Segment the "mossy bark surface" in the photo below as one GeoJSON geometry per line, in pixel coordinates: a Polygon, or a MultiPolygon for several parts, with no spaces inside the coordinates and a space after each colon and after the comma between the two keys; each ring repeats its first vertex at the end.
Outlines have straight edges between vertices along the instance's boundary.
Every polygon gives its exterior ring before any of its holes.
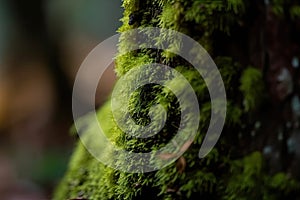
{"type": "MultiPolygon", "coordinates": [[[[290,133],[284,128],[283,133],[284,137],[277,146],[278,158],[268,154],[265,148],[273,138],[270,124],[276,124],[275,128],[282,129],[289,120],[292,124],[300,118],[292,113],[284,115],[289,104],[291,95],[298,94],[297,90],[293,93],[276,90],[274,70],[279,72],[283,69],[277,63],[290,61],[294,54],[299,56],[300,41],[292,35],[300,33],[299,23],[300,7],[292,1],[225,0],[221,1],[187,0],[123,0],[124,11],[123,24],[118,31],[122,32],[136,28],[157,27],[171,29],[184,33],[200,43],[211,55],[218,67],[224,81],[227,95],[227,110],[226,123],[220,139],[214,149],[203,159],[198,159],[198,152],[200,148],[210,120],[210,99],[205,83],[198,72],[185,61],[165,50],[142,49],[117,57],[115,70],[119,77],[124,76],[129,70],[142,64],[157,63],[168,65],[180,72],[190,82],[198,97],[201,115],[198,134],[190,148],[174,163],[158,171],[147,173],[127,173],[107,167],[92,157],[79,141],[71,159],[68,171],[54,194],[54,200],[82,198],[87,199],[214,199],[290,199],[297,198],[299,187],[297,179],[298,174],[292,170],[293,159],[289,154],[286,145],[290,133]],[[273,42],[279,42],[282,48],[292,48],[284,53],[273,42]],[[285,24],[288,33],[280,33],[280,24],[285,24]],[[281,117],[271,117],[275,113],[281,117]],[[281,53],[286,55],[275,56],[281,53]]],[[[176,128],[167,123],[158,136],[148,140],[135,139],[122,132],[114,122],[108,101],[98,112],[98,116],[106,121],[104,129],[108,131],[115,144],[129,151],[148,151],[158,148],[168,142],[176,132],[176,128]]],[[[150,85],[138,89],[134,94],[130,106],[132,117],[140,124],[148,124],[147,114],[151,105],[162,102],[169,113],[168,117],[174,121],[178,118],[178,104],[173,94],[162,87],[150,85]]],[[[120,52],[125,52],[131,41],[124,37],[120,41],[120,52]]],[[[288,131],[300,130],[296,125],[288,131]]]]}

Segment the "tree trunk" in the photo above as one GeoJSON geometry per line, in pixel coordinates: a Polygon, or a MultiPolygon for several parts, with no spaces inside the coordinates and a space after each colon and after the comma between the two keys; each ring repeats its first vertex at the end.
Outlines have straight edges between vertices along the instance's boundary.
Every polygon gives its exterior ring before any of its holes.
{"type": "MultiPolygon", "coordinates": [[[[225,127],[217,144],[205,158],[199,160],[198,153],[206,133],[211,115],[210,99],[203,79],[186,61],[177,56],[171,55],[165,50],[141,49],[119,56],[116,61],[116,73],[121,78],[131,69],[137,67],[137,63],[142,64],[153,62],[170,66],[178,71],[189,80],[197,95],[201,115],[198,133],[192,145],[173,163],[157,171],[145,173],[128,173],[105,166],[90,155],[80,142],[74,152],[66,175],[57,189],[54,199],[210,199],[299,199],[299,172],[300,150],[297,144],[300,140],[299,118],[300,114],[299,92],[300,22],[300,5],[291,1],[272,0],[274,1],[246,0],[205,1],[199,0],[124,0],[123,5],[125,9],[122,26],[120,32],[142,27],[157,27],[175,30],[185,34],[197,41],[209,52],[218,67],[224,82],[227,98],[227,111],[225,127]]],[[[115,144],[129,151],[150,151],[159,147],[158,143],[165,144],[172,138],[177,130],[173,123],[180,123],[178,103],[171,92],[155,85],[146,85],[134,92],[130,106],[131,117],[140,124],[145,125],[149,124],[149,107],[155,103],[168,102],[165,107],[168,112],[166,126],[160,131],[159,136],[146,140],[133,138],[122,132],[111,118],[107,130],[111,131],[115,144]]],[[[125,51],[132,41],[128,38],[122,37],[120,43],[120,51],[125,51]]],[[[100,118],[110,116],[110,107],[108,103],[99,112],[100,118]]]]}

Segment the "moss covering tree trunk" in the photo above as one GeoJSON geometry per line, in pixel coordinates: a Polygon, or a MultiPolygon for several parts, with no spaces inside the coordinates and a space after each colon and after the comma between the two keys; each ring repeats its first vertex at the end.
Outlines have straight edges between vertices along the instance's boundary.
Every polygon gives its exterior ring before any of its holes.
{"type": "MultiPolygon", "coordinates": [[[[174,163],[158,171],[146,173],[127,173],[113,169],[104,165],[91,156],[79,141],[71,159],[68,171],[54,194],[54,199],[60,200],[65,199],[185,199],[299,199],[299,148],[295,144],[300,141],[299,120],[300,111],[299,98],[300,16],[300,3],[290,0],[163,0],[123,0],[124,11],[123,24],[118,31],[122,32],[136,28],[149,27],[158,27],[176,30],[185,34],[197,41],[209,52],[219,69],[225,84],[227,96],[227,110],[226,123],[220,139],[214,149],[203,159],[198,159],[198,152],[210,121],[210,99],[203,79],[189,64],[175,55],[171,55],[167,52],[148,49],[136,51],[117,57],[116,64],[116,74],[121,77],[138,64],[159,63],[173,67],[189,80],[197,95],[200,105],[201,118],[197,136],[188,150],[174,163]]],[[[130,111],[133,118],[141,123],[147,123],[147,108],[154,103],[166,102],[164,107],[169,111],[168,119],[178,119],[176,100],[171,92],[160,87],[148,85],[137,90],[131,102],[130,111]]],[[[171,138],[176,129],[168,124],[160,131],[161,138],[150,139],[146,141],[134,139],[121,131],[112,119],[109,102],[98,111],[99,117],[107,121],[105,129],[109,130],[116,145],[131,151],[147,151],[158,147],[157,142],[164,144],[171,138]]],[[[119,49],[124,50],[130,43],[127,38],[121,38],[119,49]]]]}

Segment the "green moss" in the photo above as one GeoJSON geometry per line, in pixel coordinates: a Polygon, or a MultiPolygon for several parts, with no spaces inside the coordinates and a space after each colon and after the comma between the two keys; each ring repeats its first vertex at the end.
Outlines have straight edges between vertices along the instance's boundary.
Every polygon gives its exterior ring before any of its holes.
{"type": "MultiPolygon", "coordinates": [[[[119,47],[120,54],[116,60],[116,72],[120,78],[132,69],[150,63],[157,62],[171,66],[188,80],[196,94],[198,99],[201,113],[198,133],[191,147],[174,163],[155,172],[134,174],[122,172],[103,165],[89,154],[83,145],[79,142],[70,161],[69,169],[53,197],[58,200],[82,197],[88,199],[121,199],[230,199],[282,199],[299,188],[299,184],[283,173],[272,175],[266,173],[262,153],[256,152],[238,158],[232,152],[238,151],[232,141],[241,129],[242,118],[247,120],[248,112],[257,109],[262,99],[264,84],[260,71],[252,67],[245,68],[228,56],[221,56],[214,58],[224,81],[228,98],[226,123],[223,134],[217,146],[203,159],[198,159],[198,153],[210,121],[211,104],[209,94],[205,83],[200,74],[187,63],[169,51],[182,48],[180,41],[173,39],[167,50],[161,52],[142,48],[140,51],[127,52],[133,44],[131,40],[134,36],[126,34],[121,37],[119,47]],[[158,54],[160,59],[156,60],[158,54]]],[[[191,1],[179,0],[124,0],[123,5],[125,9],[120,32],[140,27],[155,26],[172,29],[185,33],[201,43],[209,52],[213,52],[213,35],[217,32],[227,34],[230,38],[231,28],[239,25],[239,21],[247,10],[247,6],[250,2],[239,0],[213,1],[195,0],[191,1]],[[135,22],[129,23],[133,14],[138,16],[135,22]]],[[[104,131],[113,144],[130,151],[149,151],[158,149],[165,145],[173,137],[177,130],[176,123],[167,122],[165,126],[158,135],[147,140],[132,138],[122,131],[116,124],[111,113],[109,100],[97,113],[98,118],[102,123],[104,131]]],[[[169,89],[155,85],[150,85],[137,89],[131,96],[129,107],[132,118],[139,124],[148,124],[150,107],[156,104],[162,105],[168,114],[168,119],[176,120],[180,115],[180,111],[177,98],[169,89]]],[[[94,140],[95,124],[90,124],[81,137],[92,145],[99,142],[94,140]]],[[[167,83],[176,86],[184,93],[186,87],[175,79],[167,83]]],[[[161,35],[156,39],[158,46],[163,39],[167,39],[169,35],[161,35]]],[[[105,154],[109,160],[112,155],[109,150],[98,153],[105,154]]],[[[195,54],[194,59],[200,61],[202,56],[195,54]]],[[[187,115],[184,123],[189,123],[189,116],[187,115]]],[[[277,0],[277,4],[281,7],[281,1],[277,0]]],[[[85,122],[89,122],[88,117],[85,122]]]]}
{"type": "Polygon", "coordinates": [[[274,14],[281,18],[290,18],[293,20],[295,20],[299,18],[300,14],[300,6],[298,1],[286,0],[272,0],[271,3],[271,8],[274,14]]]}
{"type": "Polygon", "coordinates": [[[284,14],[284,5],[285,1],[283,0],[274,0],[270,3],[272,3],[272,9],[275,14],[282,17],[284,14]]]}
{"type": "Polygon", "coordinates": [[[160,16],[160,20],[159,24],[161,28],[169,28],[175,30],[179,30],[180,28],[180,24],[181,18],[180,18],[184,11],[184,7],[180,6],[180,2],[175,2],[177,3],[171,4],[168,3],[164,5],[162,14],[160,16]]]}
{"type": "Polygon", "coordinates": [[[290,14],[292,19],[296,19],[300,17],[300,6],[298,5],[294,5],[296,6],[292,6],[290,9],[290,14]]]}
{"type": "Polygon", "coordinates": [[[263,158],[260,152],[255,152],[247,156],[242,159],[233,161],[231,166],[231,170],[232,176],[229,178],[228,183],[226,190],[226,195],[223,196],[223,199],[282,199],[284,195],[288,193],[293,191],[297,191],[299,187],[299,183],[296,182],[283,173],[278,173],[272,176],[265,173],[263,169],[264,165],[263,158]]]}
{"type": "Polygon", "coordinates": [[[264,85],[262,77],[262,73],[259,70],[252,67],[249,67],[244,71],[240,80],[241,84],[240,89],[244,96],[244,101],[243,103],[246,111],[255,110],[253,109],[258,108],[261,102],[264,95],[264,85]]]}
{"type": "Polygon", "coordinates": [[[148,55],[144,55],[138,54],[140,55],[135,56],[131,53],[128,53],[124,55],[118,57],[116,61],[116,66],[115,70],[118,76],[123,76],[127,72],[132,69],[136,67],[142,66],[148,64],[153,63],[153,59],[151,59],[148,55]],[[121,66],[123,67],[120,67],[121,66]]]}

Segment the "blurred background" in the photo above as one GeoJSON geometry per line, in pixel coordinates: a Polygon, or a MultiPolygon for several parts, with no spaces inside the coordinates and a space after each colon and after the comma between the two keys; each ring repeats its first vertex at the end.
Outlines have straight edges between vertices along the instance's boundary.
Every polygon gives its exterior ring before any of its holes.
{"type": "MultiPolygon", "coordinates": [[[[72,124],[71,98],[73,82],[77,71],[83,60],[92,49],[103,40],[115,34],[117,29],[120,25],[120,19],[122,14],[121,1],[87,0],[0,0],[0,138],[0,199],[6,200],[41,199],[51,199],[51,193],[53,189],[63,175],[67,167],[68,160],[75,142],[76,138],[70,135],[69,130],[72,124]]],[[[97,105],[101,105],[111,90],[115,78],[112,65],[99,82],[102,86],[97,94],[97,105]]]]}

